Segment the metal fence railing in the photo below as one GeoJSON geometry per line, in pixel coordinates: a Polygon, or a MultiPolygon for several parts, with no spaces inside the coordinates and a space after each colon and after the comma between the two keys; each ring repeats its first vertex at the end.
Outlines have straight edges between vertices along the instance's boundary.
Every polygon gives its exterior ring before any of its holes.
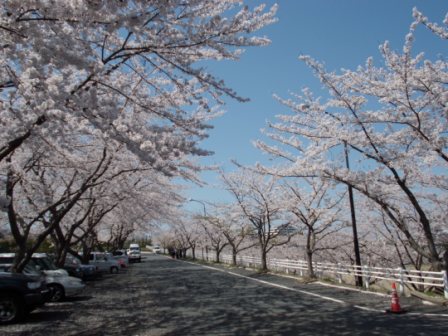
{"type": "MultiPolygon", "coordinates": [[[[446,270],[441,272],[413,270],[398,268],[389,268],[340,264],[320,262],[314,262],[313,267],[315,274],[318,278],[330,277],[335,279],[340,283],[344,283],[344,277],[351,276],[362,276],[364,285],[367,289],[374,283],[381,280],[398,283],[400,292],[403,293],[406,287],[410,288],[413,284],[420,292],[432,288],[439,288],[444,292],[444,296],[448,299],[448,278],[446,270]]],[[[302,276],[306,276],[308,271],[308,263],[304,260],[296,260],[286,259],[268,258],[267,263],[270,270],[287,273],[293,273],[302,276]]],[[[237,255],[237,264],[241,266],[248,267],[257,268],[261,266],[261,258],[253,256],[243,256],[237,255]]],[[[224,254],[220,254],[220,262],[232,264],[232,255],[224,254]]],[[[214,255],[207,253],[196,258],[211,261],[217,261],[214,255]]]]}

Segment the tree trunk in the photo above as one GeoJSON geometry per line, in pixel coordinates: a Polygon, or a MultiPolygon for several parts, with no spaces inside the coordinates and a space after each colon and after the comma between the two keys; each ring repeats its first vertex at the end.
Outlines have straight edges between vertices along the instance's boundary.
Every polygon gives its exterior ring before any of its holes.
{"type": "Polygon", "coordinates": [[[216,248],[216,263],[220,263],[220,249],[218,248],[216,248]]]}
{"type": "Polygon", "coordinates": [[[310,250],[308,248],[306,254],[307,258],[308,272],[308,276],[313,279],[316,278],[314,271],[313,264],[313,252],[310,250]]]}
{"type": "Polygon", "coordinates": [[[261,253],[261,271],[268,271],[267,262],[267,253],[264,248],[262,248],[261,253]]]}
{"type": "Polygon", "coordinates": [[[446,249],[443,255],[444,265],[444,269],[447,273],[448,276],[448,247],[446,247],[446,249]]]}
{"type": "Polygon", "coordinates": [[[236,266],[237,264],[237,252],[234,248],[232,251],[232,265],[236,266]]]}
{"type": "Polygon", "coordinates": [[[69,244],[66,242],[64,245],[60,246],[57,247],[56,251],[56,255],[55,262],[56,266],[60,267],[62,268],[65,262],[66,257],[68,248],[69,248],[69,244]]]}

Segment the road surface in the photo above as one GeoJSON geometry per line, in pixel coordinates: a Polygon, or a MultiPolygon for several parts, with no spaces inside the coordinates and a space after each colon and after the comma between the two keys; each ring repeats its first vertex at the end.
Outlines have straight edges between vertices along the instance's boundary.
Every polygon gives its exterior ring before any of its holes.
{"type": "Polygon", "coordinates": [[[173,259],[160,255],[146,255],[140,264],[133,264],[125,273],[104,276],[101,280],[89,282],[83,295],[78,298],[59,303],[51,303],[33,312],[24,324],[0,327],[0,334],[5,335],[155,335],[299,335],[448,335],[448,311],[446,307],[415,305],[418,301],[404,298],[402,304],[410,312],[402,315],[390,315],[383,312],[390,304],[390,298],[314,284],[302,284],[295,279],[268,274],[260,274],[254,271],[221,266],[203,265],[173,259]]]}

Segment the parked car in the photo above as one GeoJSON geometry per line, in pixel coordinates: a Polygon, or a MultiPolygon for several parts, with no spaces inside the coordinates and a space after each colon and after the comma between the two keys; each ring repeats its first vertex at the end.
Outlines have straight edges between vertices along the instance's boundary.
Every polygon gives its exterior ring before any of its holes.
{"type": "Polygon", "coordinates": [[[110,255],[104,252],[91,252],[89,258],[89,264],[96,266],[99,272],[114,273],[118,273],[120,268],[121,268],[117,260],[116,260],[110,255]]]}
{"type": "Polygon", "coordinates": [[[58,275],[67,276],[69,275],[67,271],[66,270],[61,268],[57,268],[52,259],[45,253],[34,253],[32,256],[32,261],[37,265],[40,270],[47,274],[58,275]]]}
{"type": "Polygon", "coordinates": [[[71,276],[76,276],[84,280],[90,280],[96,278],[101,274],[98,269],[95,265],[87,264],[82,264],[79,259],[71,255],[67,255],[63,268],[64,267],[69,273],[72,272],[71,276]],[[77,273],[79,275],[72,275],[77,273]],[[76,270],[81,270],[79,271],[76,270]]]}
{"type": "Polygon", "coordinates": [[[128,252],[129,263],[130,262],[141,262],[141,252],[140,247],[138,244],[132,243],[134,244],[130,244],[130,246],[127,252],[128,252]]]}
{"type": "Polygon", "coordinates": [[[50,292],[42,278],[38,277],[33,277],[22,274],[16,273],[0,272],[0,324],[4,324],[18,322],[24,319],[26,315],[37,307],[43,305],[46,301],[50,292]]]}
{"type": "Polygon", "coordinates": [[[67,271],[70,276],[73,276],[82,279],[84,279],[84,274],[83,270],[80,266],[80,263],[73,262],[69,260],[66,259],[62,268],[67,271]]]}
{"type": "MultiPolygon", "coordinates": [[[[45,275],[45,281],[47,286],[51,292],[49,301],[56,302],[63,300],[66,296],[73,296],[77,295],[83,291],[85,284],[80,279],[68,275],[67,271],[56,267],[50,258],[45,254],[33,254],[32,261],[31,259],[28,266],[34,266],[45,275]]],[[[14,253],[0,253],[0,264],[12,266],[15,255],[14,253]]],[[[24,274],[33,275],[26,267],[23,272],[24,274]]]]}
{"type": "Polygon", "coordinates": [[[129,258],[126,250],[116,250],[112,252],[112,257],[116,260],[117,260],[121,267],[122,268],[127,268],[129,265],[129,258]]]}
{"type": "Polygon", "coordinates": [[[69,275],[67,271],[61,268],[57,268],[53,261],[49,258],[47,254],[43,253],[33,253],[32,259],[40,268],[46,276],[47,286],[51,289],[52,293],[50,301],[57,302],[63,300],[67,296],[73,296],[77,295],[81,293],[85,287],[85,284],[78,278],[69,275]]]}

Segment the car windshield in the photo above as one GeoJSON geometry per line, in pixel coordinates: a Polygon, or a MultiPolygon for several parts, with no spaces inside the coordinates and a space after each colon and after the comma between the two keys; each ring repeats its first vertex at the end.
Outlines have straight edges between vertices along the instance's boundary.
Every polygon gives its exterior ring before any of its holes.
{"type": "Polygon", "coordinates": [[[47,257],[38,257],[31,259],[43,270],[56,270],[58,269],[52,261],[47,257]]]}
{"type": "MultiPolygon", "coordinates": [[[[25,266],[22,272],[22,273],[32,275],[40,275],[40,271],[36,268],[36,265],[31,259],[25,266]]],[[[4,267],[4,269],[8,269],[8,272],[14,261],[14,257],[0,257],[0,264],[2,264],[9,267],[4,267]]]]}
{"type": "Polygon", "coordinates": [[[26,264],[23,270],[24,275],[25,274],[32,275],[39,275],[42,273],[36,268],[36,264],[32,261],[30,261],[30,262],[26,264]]]}
{"type": "Polygon", "coordinates": [[[131,247],[130,250],[133,251],[139,251],[139,248],[137,247],[131,247]]]}

